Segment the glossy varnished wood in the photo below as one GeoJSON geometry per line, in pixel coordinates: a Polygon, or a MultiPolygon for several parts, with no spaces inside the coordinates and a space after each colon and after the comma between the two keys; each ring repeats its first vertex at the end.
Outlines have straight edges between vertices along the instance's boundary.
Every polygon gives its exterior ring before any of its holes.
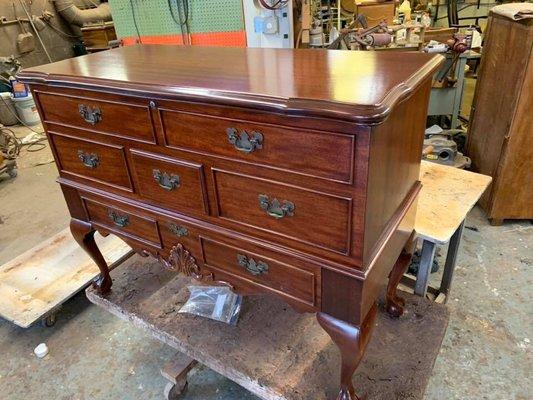
{"type": "Polygon", "coordinates": [[[293,297],[297,301],[312,309],[318,306],[317,288],[320,284],[319,268],[307,265],[305,268],[297,267],[288,263],[291,259],[278,260],[267,251],[257,252],[244,248],[241,244],[231,245],[225,244],[205,237],[201,238],[204,267],[213,271],[216,277],[219,273],[240,278],[240,281],[250,281],[267,293],[276,292],[283,296],[293,297]],[[263,273],[255,275],[251,273],[238,263],[238,255],[243,255],[249,260],[253,260],[258,263],[262,262],[268,266],[268,270],[263,273]]]}
{"type": "Polygon", "coordinates": [[[388,115],[395,104],[413,92],[420,82],[430,77],[442,60],[441,56],[419,53],[408,54],[393,52],[363,52],[314,50],[196,47],[152,46],[130,46],[28,69],[21,72],[19,78],[31,83],[46,83],[65,86],[76,85],[82,79],[86,88],[100,87],[133,93],[145,90],[167,97],[180,97],[221,104],[243,105],[302,115],[325,116],[366,123],[380,122],[388,115]],[[268,65],[275,65],[274,70],[268,65]]]}
{"type": "MultiPolygon", "coordinates": [[[[419,53],[335,52],[312,50],[187,48],[160,46],[133,46],[25,70],[18,77],[31,85],[60,170],[60,182],[70,211],[77,240],[99,263],[99,255],[89,241],[92,230],[116,234],[142,255],[153,255],[168,268],[209,281],[221,281],[243,294],[269,293],[278,296],[301,312],[319,312],[318,320],[340,349],[343,358],[340,400],[356,399],[351,378],[364,352],[376,314],[376,300],[389,274],[391,300],[401,267],[390,273],[413,230],[417,202],[420,155],[431,78],[443,57],[419,53]],[[87,171],[76,149],[82,145],[84,152],[105,154],[100,165],[87,171]],[[231,141],[227,131],[262,139],[251,148],[231,141]],[[81,105],[100,112],[98,119],[85,115],[81,105]],[[61,102],[67,107],[58,112],[61,102]]],[[[101,289],[109,291],[110,283],[106,266],[101,264],[101,289]]]]}
{"type": "Polygon", "coordinates": [[[58,166],[61,172],[70,178],[75,180],[79,179],[93,181],[124,191],[133,191],[131,180],[126,163],[126,155],[122,146],[109,144],[100,141],[92,140],[85,140],[71,136],[55,133],[49,130],[48,135],[50,142],[53,147],[58,159],[58,166]],[[86,166],[80,158],[80,151],[86,156],[95,158],[94,166],[86,166]]]}
{"type": "Polygon", "coordinates": [[[266,166],[287,172],[308,175],[349,184],[353,183],[353,168],[355,145],[355,136],[343,135],[331,132],[296,129],[291,127],[259,123],[251,121],[208,117],[202,115],[159,109],[165,145],[172,148],[223,157],[253,164],[259,166],[266,166]],[[261,147],[245,154],[228,141],[226,129],[236,129],[241,135],[244,131],[249,137],[255,132],[262,134],[261,147]]]}
{"type": "Polygon", "coordinates": [[[132,149],[130,152],[135,185],[141,199],[175,211],[188,212],[195,214],[209,214],[203,167],[202,165],[174,158],[166,157],[156,154],[132,149]],[[154,171],[158,171],[162,174],[173,177],[179,182],[174,189],[166,188],[161,186],[159,182],[154,176],[154,171]]]}
{"type": "Polygon", "coordinates": [[[130,102],[123,102],[118,96],[106,101],[101,99],[99,94],[95,92],[78,92],[69,96],[54,92],[45,92],[35,91],[44,112],[43,117],[44,122],[51,122],[73,127],[77,127],[105,134],[121,136],[145,142],[153,143],[155,140],[152,119],[148,102],[137,104],[130,102]],[[79,111],[79,106],[84,106],[99,110],[100,120],[94,123],[90,123],[84,120],[79,111]]]}
{"type": "Polygon", "coordinates": [[[146,217],[125,209],[119,207],[110,203],[103,203],[93,199],[83,198],[84,203],[90,222],[97,226],[104,228],[106,230],[137,241],[144,242],[150,246],[161,248],[161,243],[157,223],[155,219],[146,217]],[[120,218],[126,221],[123,225],[115,222],[120,218]],[[114,220],[112,215],[117,216],[114,220]]]}
{"type": "Polygon", "coordinates": [[[276,182],[259,179],[252,176],[214,169],[213,173],[216,196],[217,214],[220,218],[231,221],[235,223],[247,225],[259,230],[268,231],[272,235],[280,235],[344,254],[349,254],[350,248],[350,220],[352,203],[350,197],[342,197],[298,187],[283,185],[276,182]],[[268,215],[267,211],[259,207],[259,196],[267,196],[270,204],[277,200],[282,204],[289,202],[293,203],[294,209],[291,215],[286,215],[279,219],[268,215]]]}

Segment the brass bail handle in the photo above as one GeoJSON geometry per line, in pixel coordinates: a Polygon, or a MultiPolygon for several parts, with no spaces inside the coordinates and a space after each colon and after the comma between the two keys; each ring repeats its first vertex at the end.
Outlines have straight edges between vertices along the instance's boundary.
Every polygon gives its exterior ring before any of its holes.
{"type": "Polygon", "coordinates": [[[280,219],[287,216],[291,217],[294,215],[295,207],[294,203],[290,201],[285,200],[282,202],[275,198],[270,201],[268,196],[264,194],[261,194],[258,196],[260,208],[266,211],[267,215],[276,219],[280,219]]]}

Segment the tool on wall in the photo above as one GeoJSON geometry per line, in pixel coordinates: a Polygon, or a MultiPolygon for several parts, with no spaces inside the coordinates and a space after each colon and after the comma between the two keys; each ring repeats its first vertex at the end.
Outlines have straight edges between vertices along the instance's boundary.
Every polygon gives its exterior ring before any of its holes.
{"type": "Polygon", "coordinates": [[[23,9],[29,21],[29,22],[33,29],[35,34],[37,37],[48,59],[51,64],[53,61],[41,38],[37,29],[34,23],[33,19],[28,10],[23,0],[19,0],[19,2],[23,9]]]}
{"type": "Polygon", "coordinates": [[[31,32],[27,32],[22,21],[18,18],[14,1],[12,4],[15,19],[16,19],[20,27],[21,31],[17,37],[17,47],[18,51],[22,54],[32,52],[35,48],[35,40],[33,35],[31,32]]]}

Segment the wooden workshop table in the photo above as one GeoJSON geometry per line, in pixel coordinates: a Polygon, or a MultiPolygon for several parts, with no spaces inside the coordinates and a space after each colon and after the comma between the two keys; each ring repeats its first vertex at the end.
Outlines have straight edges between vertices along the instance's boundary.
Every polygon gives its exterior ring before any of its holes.
{"type": "Polygon", "coordinates": [[[415,286],[415,293],[422,296],[426,296],[429,278],[437,245],[443,245],[449,243],[442,279],[439,292],[447,295],[450,288],[465,220],[468,213],[474,206],[490,183],[492,178],[488,176],[422,160],[420,176],[422,187],[419,197],[415,227],[416,234],[423,242],[420,263],[415,286]]]}
{"type": "MultiPolygon", "coordinates": [[[[340,353],[328,336],[319,326],[313,314],[299,314],[284,303],[270,296],[245,296],[239,320],[236,327],[190,315],[177,313],[188,296],[186,286],[191,279],[167,270],[152,258],[145,258],[135,255],[111,272],[114,283],[112,292],[104,297],[89,287],[86,292],[89,300],[118,316],[149,332],[156,338],[189,357],[234,381],[263,400],[322,400],[336,398],[338,391],[340,353]]],[[[422,399],[447,326],[448,314],[446,307],[417,296],[406,294],[406,312],[400,319],[393,319],[384,312],[379,312],[375,331],[362,362],[355,375],[354,383],[365,400],[422,399]]],[[[187,370],[189,362],[180,367],[187,370]]]]}

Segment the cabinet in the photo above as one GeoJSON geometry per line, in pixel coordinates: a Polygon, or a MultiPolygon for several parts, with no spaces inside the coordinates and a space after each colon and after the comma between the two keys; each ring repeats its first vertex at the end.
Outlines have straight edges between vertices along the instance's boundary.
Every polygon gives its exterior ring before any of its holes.
{"type": "Polygon", "coordinates": [[[399,256],[413,229],[419,185],[420,157],[432,76],[442,61],[442,56],[414,53],[212,48],[159,46],[131,46],[25,70],[18,77],[30,85],[58,165],[60,182],[72,217],[71,228],[74,237],[100,267],[101,276],[95,284],[103,294],[111,290],[112,282],[106,265],[92,238],[95,230],[119,236],[140,254],[158,258],[167,268],[210,282],[221,282],[244,294],[263,293],[278,296],[301,312],[317,313],[319,322],[338,345],[343,358],[340,399],[356,398],[351,379],[368,341],[377,310],[377,296],[389,274],[388,309],[398,315],[404,306],[394,293],[407,259],[399,256]]]}
{"type": "Polygon", "coordinates": [[[480,200],[480,204],[487,214],[492,224],[499,225],[505,219],[533,219],[533,133],[532,124],[533,94],[533,18],[515,21],[491,12],[488,25],[472,110],[471,123],[468,135],[467,154],[472,160],[472,168],[479,172],[493,177],[493,182],[480,200]]]}

